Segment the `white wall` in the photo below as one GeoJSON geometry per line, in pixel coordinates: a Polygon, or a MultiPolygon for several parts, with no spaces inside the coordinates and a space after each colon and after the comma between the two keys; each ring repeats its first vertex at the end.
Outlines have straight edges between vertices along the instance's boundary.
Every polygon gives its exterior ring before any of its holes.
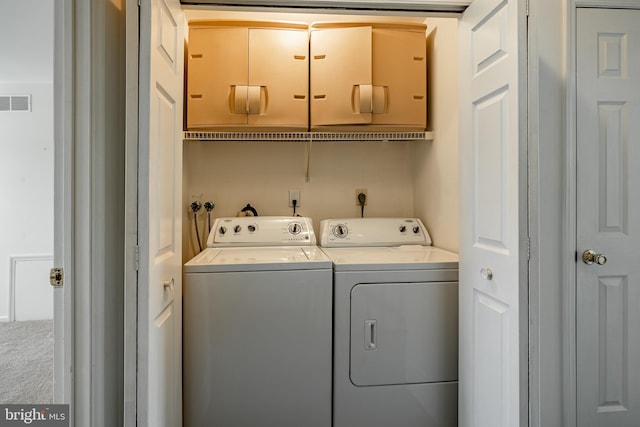
{"type": "MultiPolygon", "coordinates": [[[[0,20],[0,95],[32,95],[32,112],[0,112],[0,156],[3,160],[3,166],[0,170],[0,193],[4,197],[0,208],[0,321],[7,321],[9,317],[12,260],[20,259],[22,268],[30,269],[29,260],[34,255],[52,256],[53,248],[53,14],[54,2],[50,0],[25,0],[17,2],[3,2],[0,20]]],[[[44,301],[51,310],[47,313],[31,313],[28,318],[52,317],[52,298],[51,289],[35,284],[41,291],[29,292],[40,304],[44,301]]],[[[21,281],[31,275],[14,274],[16,295],[23,295],[24,286],[32,285],[31,280],[21,281]]],[[[32,267],[44,271],[41,257],[35,257],[32,267]]],[[[40,278],[48,284],[48,275],[40,278]]],[[[18,318],[25,319],[22,313],[17,313],[18,318]]],[[[25,307],[20,300],[16,307],[25,307]]]]}

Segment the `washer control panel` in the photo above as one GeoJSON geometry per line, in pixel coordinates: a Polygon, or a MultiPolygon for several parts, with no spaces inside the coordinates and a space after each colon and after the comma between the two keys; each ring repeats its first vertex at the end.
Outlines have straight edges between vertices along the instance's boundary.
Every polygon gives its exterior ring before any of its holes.
{"type": "Polygon", "coordinates": [[[207,247],[240,246],[282,246],[293,245],[297,246],[310,245],[315,245],[316,241],[311,218],[305,217],[266,217],[228,217],[216,219],[207,240],[207,247]]]}
{"type": "Polygon", "coordinates": [[[331,219],[320,221],[320,246],[327,247],[349,247],[419,245],[431,245],[431,239],[426,229],[420,220],[416,218],[349,218],[345,219],[331,219]]]}

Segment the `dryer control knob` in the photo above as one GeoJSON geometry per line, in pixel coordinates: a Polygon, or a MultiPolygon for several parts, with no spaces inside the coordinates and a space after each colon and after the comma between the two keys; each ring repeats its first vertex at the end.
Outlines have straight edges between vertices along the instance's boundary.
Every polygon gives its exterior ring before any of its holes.
{"type": "Polygon", "coordinates": [[[418,226],[414,226],[413,229],[414,234],[418,234],[420,231],[420,227],[418,226]]]}
{"type": "Polygon", "coordinates": [[[223,235],[225,234],[227,230],[226,231],[226,227],[222,226],[218,230],[220,234],[223,235]]]}
{"type": "Polygon", "coordinates": [[[247,228],[248,228],[249,232],[255,232],[256,230],[256,226],[253,224],[249,224],[247,228]]]}
{"type": "Polygon", "coordinates": [[[345,225],[341,224],[339,224],[333,227],[333,234],[337,237],[341,238],[345,238],[348,234],[348,229],[345,225]]]}
{"type": "Polygon", "coordinates": [[[234,225],[234,231],[235,233],[239,233],[241,231],[241,227],[240,225],[236,225],[235,227],[234,225]]]}
{"type": "Polygon", "coordinates": [[[405,225],[401,225],[399,228],[399,230],[401,233],[405,233],[406,231],[406,227],[405,225]]]}

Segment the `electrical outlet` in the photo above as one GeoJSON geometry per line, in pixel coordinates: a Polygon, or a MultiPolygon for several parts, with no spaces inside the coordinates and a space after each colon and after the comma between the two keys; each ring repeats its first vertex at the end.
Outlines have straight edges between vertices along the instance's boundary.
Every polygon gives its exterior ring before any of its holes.
{"type": "Polygon", "coordinates": [[[365,195],[366,196],[365,201],[365,207],[368,203],[368,190],[365,188],[355,189],[355,198],[356,206],[360,206],[361,204],[359,198],[359,196],[361,193],[365,195]]]}
{"type": "Polygon", "coordinates": [[[289,207],[293,207],[293,200],[296,200],[296,207],[301,207],[300,190],[289,190],[289,207]]]}

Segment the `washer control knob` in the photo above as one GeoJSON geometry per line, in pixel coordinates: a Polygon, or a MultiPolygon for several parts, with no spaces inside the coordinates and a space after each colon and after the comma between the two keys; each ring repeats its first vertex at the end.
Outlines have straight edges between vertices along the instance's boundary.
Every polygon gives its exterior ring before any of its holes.
{"type": "Polygon", "coordinates": [[[412,228],[414,234],[418,234],[420,231],[420,227],[418,226],[414,226],[413,229],[412,228]]]}
{"type": "Polygon", "coordinates": [[[219,228],[219,232],[222,236],[223,235],[225,234],[227,230],[226,227],[222,226],[219,228]]]}
{"type": "Polygon", "coordinates": [[[241,227],[240,225],[236,225],[235,227],[234,225],[234,231],[235,233],[239,233],[241,231],[241,227]]]}
{"type": "Polygon", "coordinates": [[[290,234],[295,235],[300,234],[301,230],[302,232],[302,227],[300,223],[296,222],[289,224],[288,229],[290,234]]]}
{"type": "Polygon", "coordinates": [[[336,237],[343,238],[347,237],[348,233],[348,229],[345,225],[341,224],[339,224],[333,227],[333,233],[336,237]]]}
{"type": "Polygon", "coordinates": [[[256,230],[256,226],[254,224],[250,224],[249,226],[248,224],[248,228],[247,226],[249,232],[255,232],[256,230]]]}
{"type": "Polygon", "coordinates": [[[401,233],[405,233],[406,231],[406,227],[405,225],[401,225],[399,228],[399,230],[401,233]]]}

